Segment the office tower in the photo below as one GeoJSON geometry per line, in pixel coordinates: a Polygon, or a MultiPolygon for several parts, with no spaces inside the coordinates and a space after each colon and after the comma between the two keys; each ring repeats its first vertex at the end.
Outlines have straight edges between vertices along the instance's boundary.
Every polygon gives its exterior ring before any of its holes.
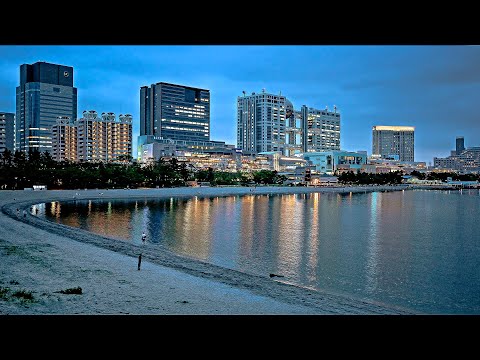
{"type": "Polygon", "coordinates": [[[243,154],[257,154],[263,152],[275,152],[279,151],[284,153],[285,145],[286,110],[287,100],[285,96],[266,93],[264,89],[260,94],[253,93],[247,96],[244,91],[244,95],[237,98],[237,147],[243,150],[243,154]]]}
{"type": "Polygon", "coordinates": [[[72,123],[69,117],[63,117],[59,116],[56,123],[52,129],[52,156],[55,161],[64,161],[66,160],[76,162],[74,161],[78,161],[77,152],[77,125],[72,123]]]}
{"type": "Polygon", "coordinates": [[[380,155],[384,158],[390,158],[402,161],[407,161],[414,162],[414,127],[406,126],[373,126],[372,147],[372,155],[380,155]]]}
{"type": "Polygon", "coordinates": [[[210,141],[210,94],[209,90],[161,82],[149,86],[144,86],[140,88],[140,136],[149,135],[164,139],[195,141],[210,141]]]}
{"type": "Polygon", "coordinates": [[[465,150],[464,141],[464,137],[462,136],[457,136],[456,139],[456,155],[460,155],[463,150],[465,150]]]}
{"type": "Polygon", "coordinates": [[[13,152],[15,147],[14,144],[14,132],[15,118],[15,114],[11,113],[4,112],[0,112],[0,155],[7,149],[13,152]]]}
{"type": "Polygon", "coordinates": [[[16,126],[15,149],[27,152],[31,149],[52,152],[52,128],[59,116],[66,116],[76,120],[77,112],[77,90],[73,85],[73,67],[42,62],[37,62],[33,64],[24,64],[20,66],[20,84],[16,89],[16,126]]]}
{"type": "Polygon", "coordinates": [[[131,114],[119,115],[118,121],[115,114],[111,112],[106,113],[102,113],[100,118],[95,110],[83,111],[83,117],[75,122],[77,129],[77,152],[79,161],[104,161],[104,162],[121,160],[121,157],[130,157],[132,152],[132,118],[131,114]]]}
{"type": "Polygon", "coordinates": [[[340,116],[335,106],[333,112],[327,110],[329,109],[321,110],[307,107],[304,104],[301,109],[301,113],[303,136],[302,144],[304,153],[335,150],[340,150],[340,116]]]}

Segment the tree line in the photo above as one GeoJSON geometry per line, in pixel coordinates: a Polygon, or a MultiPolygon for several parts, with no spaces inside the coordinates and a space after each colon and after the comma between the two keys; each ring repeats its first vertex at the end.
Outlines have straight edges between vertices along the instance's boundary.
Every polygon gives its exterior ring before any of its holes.
{"type": "Polygon", "coordinates": [[[440,173],[432,172],[427,174],[416,171],[412,171],[410,175],[417,177],[420,180],[435,180],[446,181],[448,177],[451,177],[453,181],[480,181],[480,174],[475,174],[471,173],[465,174],[458,174],[454,172],[444,172],[440,173]]]}
{"type": "MultiPolygon", "coordinates": [[[[344,172],[338,176],[338,182],[344,184],[359,184],[357,185],[376,184],[382,185],[391,184],[399,184],[403,182],[403,177],[404,173],[401,171],[397,171],[385,173],[373,174],[360,172],[356,173],[351,171],[347,172],[344,172]]],[[[475,174],[471,173],[467,174],[459,174],[452,172],[435,172],[423,173],[415,170],[408,174],[421,180],[439,180],[445,182],[450,177],[455,181],[480,181],[480,174],[475,174]]]]}
{"type": "MultiPolygon", "coordinates": [[[[46,185],[48,189],[119,188],[134,188],[145,187],[149,188],[186,186],[190,181],[207,182],[213,186],[218,185],[282,185],[288,179],[283,175],[279,175],[277,171],[265,170],[250,172],[233,172],[217,171],[211,168],[204,170],[198,170],[188,163],[180,162],[174,158],[167,160],[162,158],[147,164],[139,164],[131,161],[131,157],[126,156],[117,162],[74,162],[66,161],[58,162],[53,159],[48,152],[40,152],[36,150],[31,150],[27,153],[19,151],[13,152],[7,149],[0,156],[0,189],[18,189],[31,188],[35,185],[46,185]]],[[[401,171],[392,172],[381,174],[357,173],[350,171],[338,175],[338,181],[342,184],[401,184],[403,179],[401,171]]],[[[480,174],[437,173],[433,172],[427,174],[414,171],[410,174],[421,179],[446,181],[448,176],[454,180],[471,181],[480,180],[480,174]]]]}
{"type": "Polygon", "coordinates": [[[35,185],[46,185],[48,189],[136,188],[143,187],[149,188],[186,186],[191,181],[208,182],[213,185],[282,184],[287,178],[275,171],[263,170],[250,173],[244,172],[229,172],[215,171],[211,168],[204,170],[198,170],[186,163],[180,162],[175,158],[168,160],[162,158],[148,164],[140,164],[132,162],[130,157],[125,157],[117,162],[85,162],[55,161],[48,152],[40,152],[34,149],[27,153],[20,151],[13,152],[7,149],[0,156],[0,189],[18,189],[31,188],[35,185]]]}
{"type": "Polygon", "coordinates": [[[363,172],[355,173],[352,171],[347,171],[349,172],[344,172],[338,175],[338,182],[344,184],[355,184],[359,185],[376,184],[382,185],[391,184],[401,184],[403,180],[403,172],[399,171],[384,173],[365,173],[363,172]]]}

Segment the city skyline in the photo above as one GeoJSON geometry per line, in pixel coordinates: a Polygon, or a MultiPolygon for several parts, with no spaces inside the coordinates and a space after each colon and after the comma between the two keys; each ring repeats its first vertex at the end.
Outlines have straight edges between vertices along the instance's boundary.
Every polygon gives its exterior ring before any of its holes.
{"type": "Polygon", "coordinates": [[[133,115],[133,146],[134,150],[139,132],[140,109],[139,88],[159,82],[166,82],[211,90],[211,140],[224,141],[228,144],[236,144],[236,103],[243,90],[247,93],[258,92],[265,88],[267,92],[285,95],[297,109],[304,105],[320,109],[336,105],[342,116],[341,127],[341,149],[348,151],[366,150],[371,155],[372,125],[415,126],[415,160],[432,163],[433,157],[446,157],[455,146],[455,136],[466,136],[469,145],[476,146],[475,135],[480,129],[475,117],[475,96],[480,79],[475,67],[480,55],[480,48],[476,46],[227,46],[98,46],[0,46],[0,112],[15,112],[15,89],[19,84],[18,70],[20,65],[42,61],[73,67],[75,72],[75,86],[78,90],[78,112],[94,109],[101,112],[129,113],[133,115]]]}

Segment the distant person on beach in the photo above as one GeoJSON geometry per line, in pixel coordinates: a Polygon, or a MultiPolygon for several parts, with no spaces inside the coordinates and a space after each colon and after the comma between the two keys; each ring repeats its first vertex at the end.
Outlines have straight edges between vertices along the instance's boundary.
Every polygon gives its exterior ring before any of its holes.
{"type": "Polygon", "coordinates": [[[142,243],[144,244],[146,240],[146,236],[145,232],[143,232],[142,237],[142,243]]]}
{"type": "Polygon", "coordinates": [[[23,217],[25,218],[27,214],[26,210],[23,210],[23,217]]]}

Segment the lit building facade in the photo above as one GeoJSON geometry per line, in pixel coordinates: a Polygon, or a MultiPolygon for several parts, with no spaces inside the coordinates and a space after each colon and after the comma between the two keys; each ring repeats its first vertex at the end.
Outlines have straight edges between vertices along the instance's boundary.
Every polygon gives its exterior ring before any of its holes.
{"type": "Polygon", "coordinates": [[[197,141],[210,141],[210,91],[206,89],[196,88],[180,85],[159,82],[150,86],[144,86],[140,88],[140,136],[151,135],[159,138],[176,140],[197,141]]]}
{"type": "Polygon", "coordinates": [[[328,111],[328,109],[322,110],[307,107],[304,104],[301,109],[301,113],[303,136],[303,152],[317,152],[335,150],[340,150],[340,116],[335,106],[333,112],[328,111]]]}
{"type": "Polygon", "coordinates": [[[7,149],[14,152],[15,147],[14,142],[15,114],[11,113],[4,112],[0,112],[0,155],[7,149]]]}
{"type": "Polygon", "coordinates": [[[367,165],[363,165],[361,171],[368,173],[385,173],[397,171],[401,171],[406,174],[409,174],[413,171],[424,171],[428,168],[425,162],[416,162],[400,161],[398,155],[395,155],[391,158],[383,158],[379,155],[373,155],[367,158],[367,165]]]}
{"type": "Polygon", "coordinates": [[[337,171],[344,170],[357,172],[361,169],[363,165],[367,163],[367,155],[364,153],[332,150],[334,151],[312,152],[303,153],[302,157],[311,165],[315,167],[315,172],[320,173],[324,173],[330,175],[334,175],[337,171]]]}
{"type": "Polygon", "coordinates": [[[457,170],[457,160],[458,160],[455,155],[453,155],[446,158],[440,158],[434,157],[434,168],[437,169],[446,169],[457,170]]]}
{"type": "Polygon", "coordinates": [[[221,141],[191,141],[166,139],[150,135],[138,136],[137,149],[137,160],[140,162],[147,162],[152,160],[157,160],[161,157],[169,157],[174,156],[178,152],[187,152],[195,154],[230,154],[235,151],[234,145],[229,145],[221,141]]]}
{"type": "Polygon", "coordinates": [[[303,158],[294,156],[295,157],[290,157],[282,155],[278,152],[264,152],[266,153],[261,153],[256,156],[257,160],[267,159],[265,160],[268,165],[268,170],[273,170],[279,172],[290,172],[294,171],[299,167],[304,167],[307,165],[307,161],[303,158]]]}
{"type": "Polygon", "coordinates": [[[56,123],[52,129],[52,156],[55,161],[71,161],[75,162],[78,160],[77,151],[77,126],[70,121],[72,120],[68,117],[58,117],[56,123]]]}
{"type": "Polygon", "coordinates": [[[372,155],[380,155],[385,158],[394,158],[394,155],[398,155],[398,160],[413,162],[414,160],[414,127],[406,126],[373,126],[372,133],[372,155]]]}
{"type": "Polygon", "coordinates": [[[332,150],[340,150],[340,115],[335,106],[333,112],[308,107],[304,105],[299,111],[295,110],[293,104],[285,96],[270,94],[262,90],[262,93],[239,96],[237,100],[237,147],[243,150],[244,154],[252,155],[267,152],[278,152],[287,157],[298,155],[302,153],[332,150]]]}
{"type": "Polygon", "coordinates": [[[119,161],[123,159],[131,157],[132,151],[132,118],[131,114],[119,115],[118,120],[113,112],[106,113],[102,113],[100,117],[95,110],[83,111],[83,117],[71,123],[69,117],[58,117],[56,124],[52,127],[53,141],[53,156],[56,161],[68,160],[73,161],[98,162],[96,161],[106,162],[119,161]]]}
{"type": "Polygon", "coordinates": [[[236,172],[238,168],[237,167],[238,162],[235,155],[231,154],[230,155],[212,154],[200,154],[185,152],[179,152],[176,158],[180,161],[185,161],[190,167],[196,170],[208,170],[208,168],[212,168],[216,171],[231,172],[236,172]]]}
{"type": "Polygon", "coordinates": [[[75,122],[77,127],[78,147],[78,161],[100,161],[104,162],[113,161],[118,161],[121,156],[127,157],[131,156],[132,150],[132,116],[129,114],[120,114],[118,120],[113,112],[102,113],[100,118],[96,111],[83,111],[83,117],[75,122]]]}
{"type": "Polygon", "coordinates": [[[271,94],[261,91],[263,93],[247,95],[237,97],[237,147],[242,150],[245,155],[256,154],[262,152],[280,151],[283,154],[285,149],[286,111],[287,100],[285,96],[271,94]]]}
{"type": "Polygon", "coordinates": [[[286,156],[293,156],[299,154],[303,152],[303,136],[302,123],[301,112],[294,110],[292,103],[287,99],[286,102],[286,116],[285,139],[284,152],[282,153],[286,156]]]}
{"type": "Polygon", "coordinates": [[[440,158],[434,157],[434,169],[439,170],[449,170],[462,172],[467,173],[480,173],[480,147],[472,147],[464,148],[464,141],[463,137],[456,137],[456,149],[453,151],[451,151],[451,155],[445,158],[440,158]]]}
{"type": "Polygon", "coordinates": [[[42,62],[37,62],[33,64],[24,64],[20,66],[20,84],[16,89],[16,115],[15,138],[15,149],[27,152],[31,149],[36,149],[42,152],[52,152],[52,129],[59,116],[66,116],[76,120],[77,114],[77,90],[73,85],[73,67],[42,62]]]}

